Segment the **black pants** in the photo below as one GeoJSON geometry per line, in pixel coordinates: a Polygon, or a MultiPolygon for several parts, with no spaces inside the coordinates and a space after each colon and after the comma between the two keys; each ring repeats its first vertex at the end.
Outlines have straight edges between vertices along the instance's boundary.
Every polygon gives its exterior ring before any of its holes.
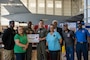
{"type": "Polygon", "coordinates": [[[81,56],[83,53],[84,60],[88,60],[88,44],[86,43],[77,43],[76,47],[77,59],[80,60],[81,60],[81,56]]]}
{"type": "Polygon", "coordinates": [[[25,53],[15,53],[16,57],[16,60],[25,60],[25,53]]]}
{"type": "Polygon", "coordinates": [[[51,60],[57,60],[58,52],[59,51],[48,51],[50,52],[50,56],[51,60]]]}
{"type": "Polygon", "coordinates": [[[26,60],[31,60],[32,56],[32,43],[29,43],[28,50],[27,48],[26,55],[26,60]]]}

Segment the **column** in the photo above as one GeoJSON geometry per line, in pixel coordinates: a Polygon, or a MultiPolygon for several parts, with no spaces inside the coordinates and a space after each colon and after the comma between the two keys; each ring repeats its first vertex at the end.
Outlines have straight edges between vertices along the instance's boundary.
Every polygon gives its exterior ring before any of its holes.
{"type": "Polygon", "coordinates": [[[84,0],[84,20],[86,23],[86,25],[90,25],[90,0],[84,0]]]}

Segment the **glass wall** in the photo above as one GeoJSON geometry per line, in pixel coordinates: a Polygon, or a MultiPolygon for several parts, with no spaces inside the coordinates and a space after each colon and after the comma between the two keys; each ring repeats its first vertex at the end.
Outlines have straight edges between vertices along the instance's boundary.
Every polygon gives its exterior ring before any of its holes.
{"type": "Polygon", "coordinates": [[[54,8],[53,10],[54,6],[53,0],[46,0],[46,14],[50,14],[53,15],[54,13],[54,8]]]}
{"type": "Polygon", "coordinates": [[[85,24],[90,26],[90,0],[84,0],[84,21],[87,23],[85,24]]]}
{"type": "Polygon", "coordinates": [[[62,15],[62,1],[60,0],[55,0],[55,15],[62,15]]]}
{"type": "Polygon", "coordinates": [[[38,1],[37,6],[37,13],[40,14],[45,14],[45,0],[38,0],[37,3],[38,1]]]}
{"type": "Polygon", "coordinates": [[[26,5],[28,9],[29,9],[31,13],[38,14],[42,14],[53,15],[66,16],[73,16],[78,14],[79,12],[80,14],[83,9],[83,7],[82,0],[20,0],[24,3],[25,7],[26,5]]]}
{"type": "Polygon", "coordinates": [[[62,15],[62,0],[21,0],[24,4],[30,11],[31,13],[38,14],[42,14],[55,15],[62,15]],[[26,2],[27,2],[27,3],[26,4],[26,2]]]}

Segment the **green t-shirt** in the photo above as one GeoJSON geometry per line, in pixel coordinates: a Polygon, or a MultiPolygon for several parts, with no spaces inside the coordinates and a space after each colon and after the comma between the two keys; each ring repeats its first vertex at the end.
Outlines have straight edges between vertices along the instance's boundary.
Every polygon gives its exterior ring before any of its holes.
{"type": "MultiPolygon", "coordinates": [[[[22,36],[18,34],[16,34],[14,38],[14,40],[18,40],[17,39],[21,42],[19,43],[26,44],[27,44],[28,40],[27,42],[27,35],[26,34],[22,34],[24,35],[22,36]]],[[[21,47],[16,44],[15,43],[14,49],[14,53],[25,53],[27,51],[22,48],[24,47],[21,47]]]]}

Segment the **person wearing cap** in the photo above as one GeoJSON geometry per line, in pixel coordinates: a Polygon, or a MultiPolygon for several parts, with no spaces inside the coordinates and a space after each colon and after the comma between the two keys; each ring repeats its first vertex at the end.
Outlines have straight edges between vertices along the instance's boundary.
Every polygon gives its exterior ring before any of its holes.
{"type": "Polygon", "coordinates": [[[57,20],[53,20],[52,23],[54,26],[54,31],[60,32],[59,33],[61,36],[62,34],[62,28],[58,27],[57,26],[58,23],[57,20]]]}
{"type": "Polygon", "coordinates": [[[65,42],[66,55],[67,60],[74,60],[74,45],[75,35],[73,31],[68,29],[68,24],[64,24],[63,26],[64,30],[62,31],[63,39],[64,43],[65,42]]]}
{"type": "MultiPolygon", "coordinates": [[[[30,20],[28,23],[28,26],[24,28],[24,33],[29,34],[34,34],[35,33],[32,28],[32,22],[30,20]]],[[[26,60],[31,60],[32,56],[32,43],[29,43],[26,53],[26,60]]]]}
{"type": "Polygon", "coordinates": [[[14,39],[15,33],[16,35],[14,28],[13,30],[14,26],[14,21],[9,21],[9,28],[7,28],[4,32],[2,37],[2,41],[4,45],[4,49],[3,58],[4,56],[3,60],[14,60],[14,55],[13,51],[15,42],[14,43],[14,39]]]}
{"type": "Polygon", "coordinates": [[[82,29],[82,25],[81,21],[79,21],[77,22],[78,28],[76,32],[75,31],[76,43],[76,49],[77,59],[80,60],[82,59],[82,54],[84,58],[84,60],[88,60],[88,43],[87,38],[90,37],[90,35],[87,29],[83,28],[82,29]]]}
{"type": "MultiPolygon", "coordinates": [[[[58,21],[57,20],[53,20],[52,23],[54,26],[54,31],[57,31],[61,36],[63,40],[62,32],[62,28],[58,27],[57,28],[58,21]]],[[[61,59],[60,54],[61,56],[60,50],[58,53],[58,60],[60,60],[61,59]]],[[[63,42],[62,40],[61,47],[63,42]]]]}

